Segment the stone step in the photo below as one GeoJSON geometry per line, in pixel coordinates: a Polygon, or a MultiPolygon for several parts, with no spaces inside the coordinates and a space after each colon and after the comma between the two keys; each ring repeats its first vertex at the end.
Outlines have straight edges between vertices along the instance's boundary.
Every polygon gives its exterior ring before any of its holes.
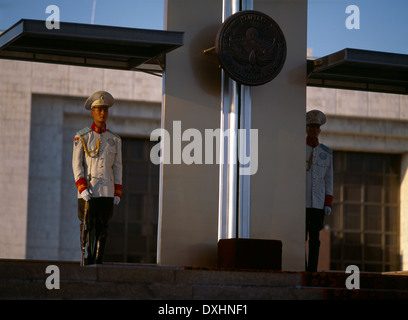
{"type": "MultiPolygon", "coordinates": [[[[378,289],[401,290],[408,290],[408,274],[404,272],[383,273],[367,272],[360,272],[359,275],[360,285],[360,289],[378,289]]],[[[345,288],[345,284],[348,277],[352,275],[344,272],[326,271],[328,272],[303,273],[303,277],[302,286],[309,287],[345,288]]]]}
{"type": "Polygon", "coordinates": [[[408,274],[392,275],[361,273],[360,290],[346,290],[345,283],[348,274],[337,272],[321,272],[315,273],[250,270],[230,270],[211,268],[174,267],[140,264],[106,264],[81,267],[78,262],[9,260],[0,260],[0,299],[116,299],[159,300],[315,300],[380,299],[408,299],[408,274]],[[59,289],[48,289],[47,284],[52,286],[56,283],[50,280],[57,277],[56,271],[45,272],[50,265],[58,266],[59,275],[59,289]]]}

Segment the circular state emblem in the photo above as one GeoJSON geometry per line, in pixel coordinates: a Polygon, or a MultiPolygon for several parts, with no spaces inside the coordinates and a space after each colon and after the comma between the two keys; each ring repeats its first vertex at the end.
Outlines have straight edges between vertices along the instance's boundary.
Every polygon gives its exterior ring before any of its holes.
{"type": "Polygon", "coordinates": [[[275,78],[281,70],[284,64],[286,57],[286,42],[282,31],[277,23],[267,15],[259,11],[246,10],[234,14],[227,18],[219,29],[217,34],[215,47],[221,66],[230,78],[244,85],[255,86],[264,84],[275,78]]]}

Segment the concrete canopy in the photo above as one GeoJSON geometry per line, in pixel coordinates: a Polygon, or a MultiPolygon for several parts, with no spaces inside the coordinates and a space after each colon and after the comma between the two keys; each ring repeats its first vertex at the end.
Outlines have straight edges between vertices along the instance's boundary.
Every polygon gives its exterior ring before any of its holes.
{"type": "Polygon", "coordinates": [[[58,29],[47,29],[45,21],[22,19],[0,35],[0,58],[50,63],[128,70],[138,70],[156,72],[164,71],[164,55],[169,52],[183,45],[183,32],[128,28],[61,22],[58,29]]]}
{"type": "Polygon", "coordinates": [[[307,69],[307,86],[313,86],[331,88],[381,92],[399,94],[408,94],[408,55],[347,48],[337,52],[315,60],[308,60],[307,69]]]}

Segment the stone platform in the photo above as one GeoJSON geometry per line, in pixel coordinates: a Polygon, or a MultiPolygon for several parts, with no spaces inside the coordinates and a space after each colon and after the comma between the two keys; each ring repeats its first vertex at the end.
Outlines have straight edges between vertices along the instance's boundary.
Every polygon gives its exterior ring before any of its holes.
{"type": "Polygon", "coordinates": [[[345,282],[349,274],[342,272],[319,272],[315,273],[256,270],[231,270],[211,268],[183,267],[169,267],[141,264],[106,264],[81,267],[78,262],[14,260],[0,260],[0,300],[46,300],[50,299],[67,300],[98,300],[102,299],[123,300],[312,300],[325,300],[408,299],[408,273],[360,273],[360,289],[347,290],[345,282]],[[46,285],[47,278],[56,276],[56,273],[45,273],[48,265],[57,265],[59,272],[59,289],[48,289],[46,285]]]}

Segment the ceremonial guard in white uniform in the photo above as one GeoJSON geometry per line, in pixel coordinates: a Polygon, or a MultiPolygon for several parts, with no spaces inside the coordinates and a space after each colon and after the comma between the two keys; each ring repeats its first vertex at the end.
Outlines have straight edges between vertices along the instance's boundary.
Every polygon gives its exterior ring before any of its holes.
{"type": "Polygon", "coordinates": [[[72,164],[75,181],[78,191],[78,216],[81,222],[81,241],[83,253],[86,247],[87,255],[84,264],[102,263],[107,236],[108,222],[111,218],[113,213],[113,205],[119,204],[122,193],[122,145],[121,138],[106,128],[106,123],[109,113],[109,109],[114,103],[114,98],[108,92],[98,91],[91,95],[85,103],[85,109],[90,110],[94,121],[91,126],[77,132],[74,139],[72,164]]]}
{"type": "Polygon", "coordinates": [[[314,272],[317,271],[320,244],[319,235],[320,231],[323,227],[324,215],[330,215],[332,210],[333,192],[333,151],[325,145],[319,143],[318,137],[321,131],[320,126],[326,122],[326,118],[323,112],[316,110],[312,110],[307,113],[306,118],[306,130],[307,134],[306,139],[306,240],[309,235],[309,241],[308,256],[306,260],[306,271],[314,272]]]}

